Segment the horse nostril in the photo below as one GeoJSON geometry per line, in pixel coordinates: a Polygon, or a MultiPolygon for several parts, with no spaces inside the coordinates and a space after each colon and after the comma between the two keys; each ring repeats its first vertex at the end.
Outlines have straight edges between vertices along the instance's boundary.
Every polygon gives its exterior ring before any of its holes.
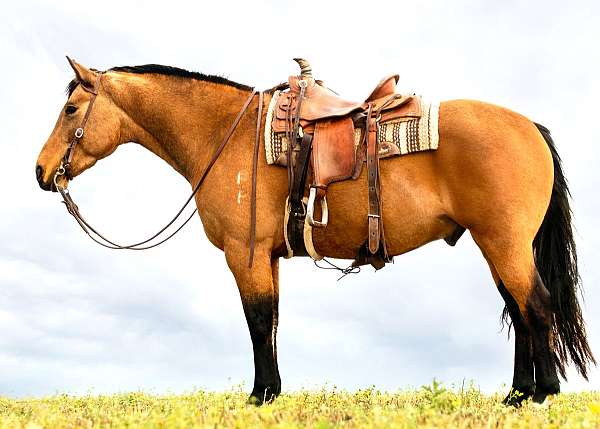
{"type": "Polygon", "coordinates": [[[43,179],[43,168],[39,165],[37,165],[36,168],[36,177],[38,182],[39,182],[40,184],[43,179]]]}

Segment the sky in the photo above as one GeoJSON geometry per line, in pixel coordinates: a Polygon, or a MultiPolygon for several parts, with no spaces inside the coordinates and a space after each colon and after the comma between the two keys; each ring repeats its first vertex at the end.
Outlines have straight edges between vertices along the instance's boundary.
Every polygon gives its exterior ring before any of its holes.
{"type": "MultiPolygon", "coordinates": [[[[298,71],[292,57],[309,58],[316,76],[349,99],[363,99],[382,76],[394,72],[400,73],[399,91],[438,99],[473,98],[505,106],[551,128],[571,187],[581,271],[585,293],[584,311],[592,350],[600,354],[600,268],[600,235],[598,231],[600,158],[597,98],[600,93],[600,3],[593,1],[469,1],[385,2],[253,1],[181,2],[123,1],[75,2],[39,0],[3,3],[0,19],[0,136],[2,195],[0,211],[0,395],[24,397],[62,393],[85,394],[142,390],[155,393],[252,388],[252,348],[235,283],[221,251],[209,244],[198,217],[170,243],[148,252],[114,252],[99,247],[85,237],[54,194],[40,191],[34,177],[35,161],[65,101],[64,88],[73,75],[64,55],[97,69],[157,62],[225,77],[266,90],[298,71]]],[[[440,241],[395,258],[395,263],[378,272],[368,269],[338,282],[336,273],[318,270],[308,258],[281,261],[279,363],[284,391],[330,387],[353,389],[373,386],[391,391],[429,384],[434,378],[451,387],[471,383],[487,392],[506,390],[512,379],[513,343],[499,322],[503,304],[479,251],[467,233],[453,249],[440,241]]],[[[190,192],[188,183],[162,161],[135,145],[125,145],[70,184],[71,191],[87,219],[123,242],[144,238],[168,220],[190,192]]],[[[600,373],[594,368],[588,384],[572,370],[563,391],[600,390],[600,373]]]]}

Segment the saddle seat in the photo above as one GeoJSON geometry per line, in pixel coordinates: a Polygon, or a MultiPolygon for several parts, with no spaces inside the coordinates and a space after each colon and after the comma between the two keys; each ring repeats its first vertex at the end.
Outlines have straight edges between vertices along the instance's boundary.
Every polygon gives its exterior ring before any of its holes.
{"type": "Polygon", "coordinates": [[[290,76],[288,80],[290,90],[280,95],[275,109],[274,120],[272,125],[275,132],[283,132],[289,129],[289,121],[295,117],[297,108],[298,100],[301,90],[300,82],[304,82],[306,86],[301,103],[300,111],[298,115],[299,123],[306,132],[313,133],[316,122],[323,120],[353,116],[357,113],[366,112],[370,103],[373,111],[381,110],[382,119],[388,120],[397,117],[420,116],[420,104],[416,103],[415,97],[396,94],[396,84],[399,79],[399,75],[393,74],[383,78],[365,100],[361,102],[350,101],[343,98],[317,81],[311,76],[290,76]],[[400,105],[405,107],[399,111],[400,105]]]}
{"type": "Polygon", "coordinates": [[[306,77],[290,76],[289,83],[291,92],[299,94],[300,90],[299,80],[303,80],[307,85],[302,103],[300,115],[300,119],[306,121],[315,121],[335,117],[339,117],[349,115],[354,112],[362,110],[366,108],[366,104],[391,95],[395,93],[396,85],[400,76],[396,74],[388,76],[382,79],[365,101],[361,102],[350,101],[343,98],[324,86],[318,83],[313,79],[307,79],[306,77]]]}

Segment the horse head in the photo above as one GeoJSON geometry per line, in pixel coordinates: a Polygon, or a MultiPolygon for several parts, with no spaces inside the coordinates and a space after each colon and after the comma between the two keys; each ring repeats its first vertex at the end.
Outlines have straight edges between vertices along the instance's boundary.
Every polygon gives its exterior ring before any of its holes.
{"type": "Polygon", "coordinates": [[[68,99],[60,112],[55,126],[38,157],[36,165],[36,177],[41,189],[56,191],[56,185],[66,187],[68,181],[92,166],[99,160],[111,154],[122,141],[123,130],[128,122],[128,116],[115,106],[107,90],[107,77],[100,72],[86,67],[66,57],[75,73],[75,77],[68,86],[68,99]]]}

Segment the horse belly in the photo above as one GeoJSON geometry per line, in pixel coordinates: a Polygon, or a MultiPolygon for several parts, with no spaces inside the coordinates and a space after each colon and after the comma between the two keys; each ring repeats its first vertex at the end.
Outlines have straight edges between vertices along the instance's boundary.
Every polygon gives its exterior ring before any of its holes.
{"type": "MultiPolygon", "coordinates": [[[[431,153],[421,153],[383,160],[380,164],[381,194],[386,245],[390,255],[400,255],[434,240],[449,236],[456,226],[445,214],[440,197],[436,189],[436,181],[433,176],[431,153]]],[[[327,194],[329,213],[329,223],[326,228],[313,230],[315,248],[321,255],[341,259],[353,259],[367,238],[368,232],[367,224],[368,196],[366,170],[364,167],[361,175],[356,181],[346,181],[330,185],[327,194]]]]}

